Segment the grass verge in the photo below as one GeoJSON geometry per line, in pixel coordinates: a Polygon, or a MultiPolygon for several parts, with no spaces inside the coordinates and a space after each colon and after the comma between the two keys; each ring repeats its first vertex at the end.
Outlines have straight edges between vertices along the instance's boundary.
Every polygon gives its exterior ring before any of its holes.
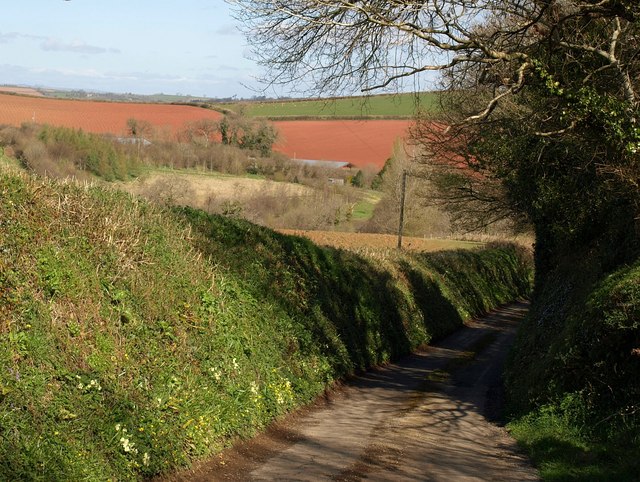
{"type": "Polygon", "coordinates": [[[640,474],[640,451],[637,443],[630,442],[628,436],[616,437],[604,437],[592,432],[588,425],[578,424],[568,416],[560,406],[547,405],[508,424],[508,431],[528,453],[539,470],[542,480],[553,482],[573,482],[582,481],[589,482],[612,481],[628,482],[637,481],[640,474]]]}

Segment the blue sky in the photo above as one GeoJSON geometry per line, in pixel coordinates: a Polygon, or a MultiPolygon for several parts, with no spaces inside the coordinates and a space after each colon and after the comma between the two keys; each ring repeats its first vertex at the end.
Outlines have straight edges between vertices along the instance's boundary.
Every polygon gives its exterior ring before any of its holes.
{"type": "Polygon", "coordinates": [[[2,13],[3,21],[0,30],[0,84],[9,84],[143,94],[163,93],[215,97],[250,97],[257,93],[243,86],[260,87],[254,79],[261,70],[249,59],[247,41],[237,30],[237,24],[223,0],[70,0],[23,0],[3,2],[2,13]]]}

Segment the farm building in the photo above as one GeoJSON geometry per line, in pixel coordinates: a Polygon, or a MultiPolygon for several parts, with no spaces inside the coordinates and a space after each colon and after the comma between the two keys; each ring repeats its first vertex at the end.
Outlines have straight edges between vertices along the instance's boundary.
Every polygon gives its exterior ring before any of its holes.
{"type": "Polygon", "coordinates": [[[138,143],[144,146],[148,146],[152,144],[151,141],[148,140],[144,138],[128,137],[117,137],[116,139],[119,143],[124,144],[138,144],[138,143]]]}
{"type": "Polygon", "coordinates": [[[349,162],[337,161],[315,160],[301,159],[292,159],[292,162],[315,167],[321,167],[333,169],[347,169],[352,168],[355,166],[349,162]]]}

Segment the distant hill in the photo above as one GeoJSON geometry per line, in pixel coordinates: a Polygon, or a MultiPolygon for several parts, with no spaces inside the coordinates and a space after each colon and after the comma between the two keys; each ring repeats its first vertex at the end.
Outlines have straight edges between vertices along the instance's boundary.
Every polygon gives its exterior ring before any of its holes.
{"type": "Polygon", "coordinates": [[[270,99],[224,103],[215,107],[222,109],[234,110],[240,105],[244,106],[248,115],[258,117],[264,117],[274,120],[298,120],[334,118],[347,119],[361,119],[365,118],[376,119],[384,119],[411,118],[419,111],[434,113],[439,112],[439,93],[434,92],[383,94],[378,95],[334,98],[304,99],[270,99]]]}
{"type": "Polygon", "coordinates": [[[382,118],[392,119],[413,117],[417,111],[435,112],[439,111],[439,92],[383,94],[329,98],[269,98],[262,96],[246,99],[226,98],[214,98],[203,96],[161,93],[149,95],[90,91],[79,89],[61,89],[6,85],[0,87],[0,92],[13,93],[22,95],[60,99],[107,101],[122,103],[188,104],[224,112],[243,110],[249,116],[268,118],[274,120],[279,120],[339,118],[343,119],[382,118]]]}
{"type": "Polygon", "coordinates": [[[0,92],[7,93],[25,95],[40,97],[45,96],[42,92],[37,89],[29,87],[11,86],[0,86],[0,92]]]}

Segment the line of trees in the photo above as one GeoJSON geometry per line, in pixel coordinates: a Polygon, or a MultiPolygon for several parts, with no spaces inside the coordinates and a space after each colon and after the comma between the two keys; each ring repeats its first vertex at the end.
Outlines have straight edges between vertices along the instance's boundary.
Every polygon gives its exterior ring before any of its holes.
{"type": "Polygon", "coordinates": [[[243,149],[258,152],[263,158],[271,155],[273,146],[279,136],[274,125],[263,119],[256,119],[246,116],[243,108],[240,104],[235,111],[229,111],[225,113],[220,121],[209,119],[200,119],[187,124],[180,137],[184,140],[201,144],[207,146],[212,142],[220,141],[223,145],[233,146],[243,149]]]}

